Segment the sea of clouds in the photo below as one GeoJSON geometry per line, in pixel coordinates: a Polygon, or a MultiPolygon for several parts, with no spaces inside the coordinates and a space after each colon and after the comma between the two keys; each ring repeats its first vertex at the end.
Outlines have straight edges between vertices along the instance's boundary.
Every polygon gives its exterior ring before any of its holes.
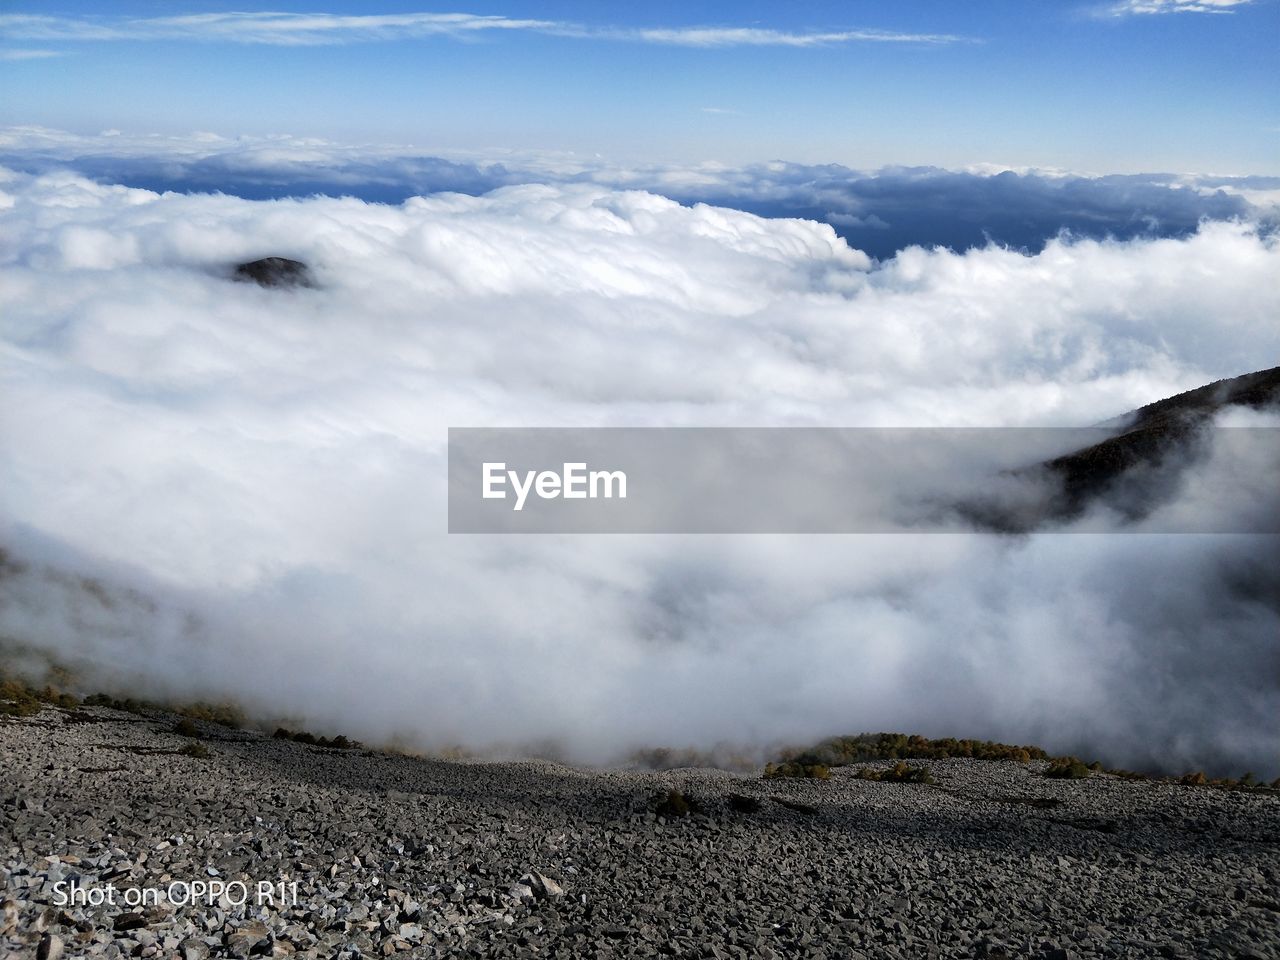
{"type": "Polygon", "coordinates": [[[704,202],[778,218],[803,218],[828,223],[852,246],[882,260],[911,245],[945,246],[958,250],[995,244],[1035,252],[1064,232],[1083,238],[1187,237],[1205,220],[1246,219],[1272,231],[1280,222],[1280,177],[1159,174],[1095,174],[1049,169],[1013,169],[989,164],[958,171],[931,167],[891,167],[868,171],[837,164],[804,164],[779,161],[736,166],[719,163],[624,162],[574,153],[496,150],[483,154],[444,153],[407,145],[354,144],[292,135],[224,137],[213,133],[135,136],[112,130],[90,136],[34,126],[0,128],[0,164],[34,174],[69,168],[97,180],[164,192],[222,192],[256,200],[329,194],[397,205],[410,197],[446,191],[480,195],[501,187],[533,183],[587,184],[652,192],[690,204],[704,202]]]}
{"type": "MultiPolygon", "coordinates": [[[[448,426],[1082,426],[1217,379],[1275,365],[1280,354],[1280,241],[1251,219],[1205,220],[1183,237],[1047,238],[1036,253],[988,245],[961,252],[912,246],[877,260],[815,220],[773,219],[594,182],[519,183],[476,196],[448,192],[385,206],[350,197],[267,200],[115,187],[60,170],[0,173],[0,337],[4,401],[0,413],[0,635],[53,656],[115,691],[181,698],[234,698],[259,716],[385,743],[553,751],[576,760],[611,762],[647,745],[763,748],[879,728],[1033,742],[1126,765],[1280,774],[1280,553],[1274,536],[1143,534],[1091,516],[1093,534],[839,536],[450,536],[444,531],[448,426]],[[229,280],[231,264],[274,254],[310,263],[317,288],[277,291],[229,280]]],[[[1194,471],[1173,512],[1276,507],[1267,480],[1213,460],[1194,471]]]]}

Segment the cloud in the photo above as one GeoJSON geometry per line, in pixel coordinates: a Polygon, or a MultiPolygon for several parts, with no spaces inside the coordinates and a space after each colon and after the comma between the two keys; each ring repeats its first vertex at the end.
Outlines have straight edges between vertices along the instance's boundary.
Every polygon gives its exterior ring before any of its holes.
{"type": "Polygon", "coordinates": [[[14,39],[81,41],[152,40],[190,40],[296,46],[399,40],[435,36],[464,38],[502,32],[528,32],[579,39],[601,39],[698,48],[753,46],[810,47],[863,43],[949,44],[966,39],[952,35],[869,30],[797,32],[741,27],[649,28],[589,27],[568,22],[456,13],[416,13],[365,15],[308,14],[269,12],[213,12],[178,16],[143,18],[104,17],[84,18],[29,14],[0,14],[0,31],[14,39]]]}
{"type": "Polygon", "coordinates": [[[869,214],[863,218],[852,214],[830,211],[822,218],[827,222],[837,227],[856,228],[866,228],[882,230],[890,228],[888,223],[875,214],[869,214]]]}
{"type": "Polygon", "coordinates": [[[673,28],[606,31],[606,35],[664,45],[695,47],[772,46],[793,47],[812,47],[861,43],[951,44],[967,39],[955,35],[911,33],[871,30],[854,30],[800,33],[758,28],[707,27],[703,28],[673,28]]]}
{"type": "Polygon", "coordinates": [[[458,37],[493,31],[546,31],[557,26],[551,21],[446,13],[415,13],[391,15],[364,15],[302,14],[263,12],[226,12],[150,18],[97,17],[86,19],[46,15],[10,14],[0,16],[0,30],[12,37],[72,41],[150,40],[198,40],[293,46],[385,40],[441,35],[458,37]]]}
{"type": "Polygon", "coordinates": [[[703,202],[774,216],[825,220],[855,246],[881,259],[913,244],[964,249],[993,242],[1035,252],[1064,230],[1081,237],[1188,236],[1203,219],[1244,218],[1272,225],[1280,221],[1280,178],[1157,174],[1093,176],[1060,171],[1010,170],[999,165],[963,171],[896,167],[864,172],[835,164],[816,165],[776,162],[735,167],[718,164],[624,166],[573,154],[500,152],[441,156],[407,146],[356,145],[288,136],[223,138],[213,134],[184,137],[133,136],[87,137],[35,127],[0,128],[0,163],[35,173],[67,165],[100,179],[160,191],[220,191],[255,199],[345,193],[372,201],[398,203],[411,196],[449,190],[474,194],[523,183],[586,183],[659,193],[689,204],[703,202]]]}
{"type": "Polygon", "coordinates": [[[0,50],[0,61],[18,61],[53,58],[63,55],[61,51],[30,48],[9,48],[0,50]]]}
{"type": "MultiPolygon", "coordinates": [[[[639,745],[767,744],[880,728],[1044,742],[1053,750],[1086,749],[1112,762],[1276,774],[1280,571],[1274,537],[1133,534],[849,537],[458,537],[445,534],[446,428],[452,425],[1075,425],[1095,422],[1163,396],[1264,365],[1280,352],[1280,241],[1246,222],[1206,222],[1182,239],[1051,240],[1035,255],[991,246],[962,253],[913,247],[878,265],[820,222],[776,219],[587,182],[513,185],[476,197],[448,193],[385,206],[347,197],[252,201],[224,195],[156,194],[62,173],[0,173],[0,378],[0,544],[25,567],[0,579],[0,634],[53,653],[95,679],[173,696],[235,697],[262,715],[293,716],[318,731],[427,745],[556,742],[574,759],[613,760],[639,745]],[[320,287],[283,293],[227,280],[230,263],[275,253],[311,263],[320,287]]],[[[1232,510],[1216,460],[1173,509],[1232,510]]]]}
{"type": "Polygon", "coordinates": [[[1108,13],[1113,16],[1152,15],[1189,12],[1194,13],[1229,14],[1234,13],[1236,8],[1253,2],[1253,0],[1123,0],[1108,8],[1108,13]]]}

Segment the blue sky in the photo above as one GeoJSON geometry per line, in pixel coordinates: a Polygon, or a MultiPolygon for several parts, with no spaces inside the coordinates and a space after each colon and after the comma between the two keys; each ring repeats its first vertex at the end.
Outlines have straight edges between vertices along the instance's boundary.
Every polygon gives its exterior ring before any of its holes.
{"type": "Polygon", "coordinates": [[[627,160],[837,162],[864,168],[886,164],[1025,165],[1097,172],[1146,171],[1276,173],[1280,151],[1280,4],[1272,0],[1163,0],[839,2],[607,4],[578,2],[347,3],[281,0],[257,7],[239,0],[193,0],[189,3],[3,3],[0,123],[44,125],[85,134],[111,127],[131,133],[293,134],[351,141],[410,143],[437,150],[563,150],[627,160]],[[181,17],[248,11],[321,15],[306,22],[290,17],[181,17]],[[455,19],[406,15],[471,14],[455,19]]]}

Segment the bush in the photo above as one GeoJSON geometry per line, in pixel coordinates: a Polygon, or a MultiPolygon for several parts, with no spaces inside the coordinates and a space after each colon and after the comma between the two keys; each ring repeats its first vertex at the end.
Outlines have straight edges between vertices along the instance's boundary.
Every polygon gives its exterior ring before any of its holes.
{"type": "Polygon", "coordinates": [[[199,727],[189,718],[183,716],[174,726],[172,732],[182,736],[194,738],[200,738],[202,734],[199,727]]]}
{"type": "MultiPolygon", "coordinates": [[[[1121,768],[1106,769],[1105,772],[1120,779],[1131,781],[1142,781],[1151,780],[1150,776],[1144,773],[1121,768]]],[[[1088,769],[1093,772],[1097,772],[1102,769],[1100,764],[1096,762],[1089,765],[1088,769]]]]}
{"type": "Polygon", "coordinates": [[[188,743],[181,748],[178,752],[179,754],[200,759],[208,759],[211,755],[209,750],[204,744],[198,743],[188,743]]]}
{"type": "Polygon", "coordinates": [[[43,689],[35,693],[36,698],[42,702],[69,709],[77,707],[80,702],[79,698],[71,694],[59,691],[51,686],[46,685],[43,689]]]}
{"type": "Polygon", "coordinates": [[[177,712],[187,717],[230,728],[239,729],[245,725],[245,717],[243,713],[238,707],[227,703],[217,704],[198,702],[191,705],[179,708],[177,712]]]}
{"type": "Polygon", "coordinates": [[[807,750],[787,752],[781,760],[835,766],[879,760],[964,758],[999,761],[1006,760],[1020,762],[1048,758],[1048,754],[1038,747],[1006,744],[990,741],[948,738],[934,740],[922,736],[893,733],[866,733],[853,736],[830,738],[807,750]]]}
{"type": "Polygon", "coordinates": [[[274,739],[294,741],[308,745],[343,750],[362,749],[364,744],[341,735],[332,738],[318,737],[306,731],[292,731],[280,726],[273,734],[274,739]]]}
{"type": "Polygon", "coordinates": [[[806,763],[798,761],[790,761],[779,764],[767,764],[763,773],[763,779],[796,778],[807,779],[828,780],[830,776],[829,768],[825,765],[817,763],[806,763]]]}
{"type": "Polygon", "coordinates": [[[1082,779],[1090,777],[1092,772],[1082,761],[1075,757],[1060,757],[1052,760],[1043,775],[1050,778],[1065,779],[1082,779]]]}
{"type": "Polygon", "coordinates": [[[28,716],[39,712],[42,706],[34,691],[25,684],[15,680],[6,680],[0,683],[0,715],[15,716],[28,716]]]}
{"type": "Polygon", "coordinates": [[[28,716],[39,712],[44,704],[70,709],[79,705],[79,699],[71,694],[62,692],[48,685],[38,689],[19,679],[7,678],[0,681],[0,715],[17,716],[28,716]]]}
{"type": "Polygon", "coordinates": [[[83,702],[88,706],[100,706],[139,715],[144,715],[149,711],[159,709],[158,705],[147,701],[143,701],[132,698],[120,699],[114,698],[104,693],[99,692],[86,697],[83,702]]]}
{"type": "Polygon", "coordinates": [[[925,766],[913,767],[899,760],[892,768],[878,770],[864,767],[858,771],[857,778],[878,782],[899,783],[917,783],[926,784],[934,782],[930,770],[925,766]]]}
{"type": "Polygon", "coordinates": [[[685,795],[677,789],[673,788],[664,795],[659,795],[655,800],[654,813],[667,819],[682,818],[693,814],[702,812],[702,807],[695,798],[685,795]]]}

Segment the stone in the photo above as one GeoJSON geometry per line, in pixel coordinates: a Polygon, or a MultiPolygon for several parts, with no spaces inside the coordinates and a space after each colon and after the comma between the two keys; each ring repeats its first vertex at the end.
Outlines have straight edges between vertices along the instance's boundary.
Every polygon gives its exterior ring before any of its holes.
{"type": "Polygon", "coordinates": [[[271,256],[261,259],[240,263],[234,269],[233,276],[237,281],[252,282],[264,287],[275,288],[312,287],[316,286],[308,265],[300,261],[276,256],[271,256]]]}
{"type": "Polygon", "coordinates": [[[225,935],[224,943],[228,951],[234,956],[247,956],[257,946],[267,940],[270,936],[270,931],[263,922],[256,920],[252,920],[241,925],[225,935]]]}

